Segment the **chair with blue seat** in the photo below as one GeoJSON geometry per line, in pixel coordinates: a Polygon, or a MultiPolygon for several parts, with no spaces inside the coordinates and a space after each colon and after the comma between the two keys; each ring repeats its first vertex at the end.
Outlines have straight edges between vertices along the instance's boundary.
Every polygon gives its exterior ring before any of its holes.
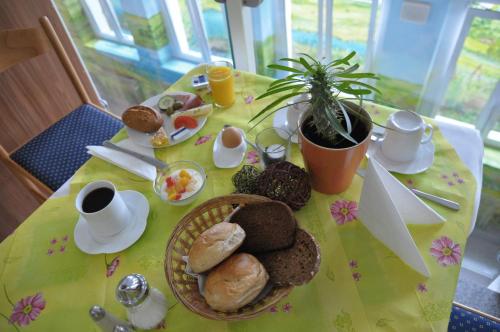
{"type": "Polygon", "coordinates": [[[43,201],[68,180],[83,163],[90,158],[86,151],[86,145],[98,145],[114,136],[122,127],[122,123],[119,118],[92,103],[53,28],[47,16],[40,19],[41,28],[36,28],[9,30],[0,31],[0,73],[19,63],[45,53],[51,49],[55,51],[79,95],[83,104],[20,147],[9,153],[0,144],[0,159],[27,187],[39,201],[43,201]]]}
{"type": "Polygon", "coordinates": [[[453,303],[452,310],[448,327],[448,332],[500,332],[500,319],[457,303],[453,303]]]}

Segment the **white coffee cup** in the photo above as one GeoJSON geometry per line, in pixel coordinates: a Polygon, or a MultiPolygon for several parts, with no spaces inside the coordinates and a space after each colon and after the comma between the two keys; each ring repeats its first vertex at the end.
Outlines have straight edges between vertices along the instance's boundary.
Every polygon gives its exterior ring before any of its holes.
{"type": "Polygon", "coordinates": [[[111,182],[102,180],[87,184],[78,194],[75,202],[76,208],[82,218],[87,222],[90,235],[98,242],[104,243],[111,237],[119,233],[128,226],[131,217],[131,213],[119,193],[111,182]],[[83,204],[85,197],[98,188],[110,188],[113,192],[113,196],[110,202],[100,210],[93,212],[85,212],[83,209],[83,204]]]}
{"type": "Polygon", "coordinates": [[[414,159],[421,144],[426,144],[431,140],[433,133],[433,129],[430,124],[426,124],[418,114],[408,111],[399,111],[392,114],[387,121],[385,133],[382,142],[381,150],[384,156],[396,162],[408,162],[414,159]],[[425,134],[427,130],[429,133],[425,134]]]}

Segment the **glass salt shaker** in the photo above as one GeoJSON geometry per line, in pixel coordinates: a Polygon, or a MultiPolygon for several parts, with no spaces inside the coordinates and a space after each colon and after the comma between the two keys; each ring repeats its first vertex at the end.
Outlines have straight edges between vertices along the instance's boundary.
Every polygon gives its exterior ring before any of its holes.
{"type": "Polygon", "coordinates": [[[140,274],[131,274],[124,277],[119,283],[116,289],[116,296],[118,301],[126,307],[127,311],[127,315],[129,320],[133,326],[142,329],[152,329],[156,327],[162,322],[166,315],[167,309],[167,301],[163,294],[157,289],[149,286],[144,276],[140,274]]]}
{"type": "Polygon", "coordinates": [[[89,313],[90,316],[103,332],[113,332],[115,326],[124,326],[130,329],[131,325],[127,322],[116,317],[110,313],[105,311],[105,309],[97,305],[95,305],[90,308],[89,313]]]}

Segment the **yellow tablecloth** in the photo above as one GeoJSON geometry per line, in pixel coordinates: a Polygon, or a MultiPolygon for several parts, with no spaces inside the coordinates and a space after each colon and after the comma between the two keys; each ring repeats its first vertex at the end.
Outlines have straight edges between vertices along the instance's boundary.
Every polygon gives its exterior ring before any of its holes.
{"type": "MultiPolygon", "coordinates": [[[[144,274],[151,284],[166,294],[171,307],[167,315],[166,330],[177,331],[440,331],[446,330],[473,208],[475,185],[473,177],[437,127],[433,139],[436,149],[434,165],[427,171],[417,175],[396,175],[404,184],[460,202],[462,207],[459,213],[428,203],[448,220],[442,225],[408,226],[433,276],[427,279],[411,269],[381,243],[375,239],[355,217],[363,179],[356,176],[350,188],[341,195],[325,195],[314,192],[306,207],[296,213],[300,226],[310,231],[320,243],[322,256],[320,271],[310,284],[294,289],[288,297],[259,317],[251,320],[231,323],[207,320],[188,311],[182,304],[178,304],[167,284],[163,269],[163,262],[166,243],[176,223],[193,207],[207,199],[233,192],[231,177],[238,169],[217,169],[212,162],[212,145],[217,132],[228,123],[248,130],[248,120],[270,101],[255,101],[254,97],[264,92],[271,79],[243,72],[236,72],[237,101],[230,109],[215,111],[198,135],[179,145],[157,151],[157,157],[168,162],[186,159],[196,161],[204,166],[208,175],[207,186],[199,199],[188,207],[171,207],[154,195],[151,183],[123,170],[95,158],[90,159],[77,173],[72,182],[70,196],[48,200],[11,235],[0,244],[0,280],[2,289],[0,299],[0,331],[32,330],[41,331],[90,331],[96,329],[87,312],[91,305],[98,304],[125,319],[125,309],[115,300],[114,291],[121,276],[135,272],[144,274]],[[88,255],[80,252],[73,242],[73,231],[78,215],[74,207],[75,194],[86,184],[97,179],[107,179],[115,183],[120,190],[132,189],[142,192],[148,199],[151,207],[146,231],[137,243],[125,251],[110,255],[88,255]],[[353,218],[342,218],[332,212],[333,207],[348,204],[353,218]]],[[[367,104],[366,108],[377,122],[383,123],[393,109],[367,104]]],[[[198,68],[173,85],[170,90],[189,90],[190,77],[198,68]]],[[[292,162],[303,165],[298,146],[293,147],[292,162]]],[[[246,163],[256,163],[254,152],[249,151],[246,163]]],[[[123,139],[127,135],[121,131],[114,140],[123,139]]],[[[260,128],[272,125],[270,117],[260,128]]],[[[255,134],[253,130],[248,135],[251,140],[255,134]]]]}

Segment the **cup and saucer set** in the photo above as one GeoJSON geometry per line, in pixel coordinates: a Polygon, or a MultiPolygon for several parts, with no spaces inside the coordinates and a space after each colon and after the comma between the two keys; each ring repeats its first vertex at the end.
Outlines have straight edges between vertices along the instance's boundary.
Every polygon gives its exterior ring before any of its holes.
{"type": "Polygon", "coordinates": [[[88,254],[116,253],[123,250],[134,244],[141,236],[145,230],[149,211],[149,204],[145,196],[138,192],[130,190],[118,191],[110,181],[97,181],[88,184],[81,190],[77,196],[75,204],[80,216],[74,230],[74,237],[76,245],[80,250],[88,254]]]}
{"type": "Polygon", "coordinates": [[[386,125],[387,129],[383,130],[379,126],[373,130],[375,139],[371,141],[366,155],[375,159],[387,170],[403,174],[414,174],[424,172],[433,165],[435,148],[432,142],[433,129],[430,124],[426,124],[418,114],[408,111],[398,111],[390,116],[386,125]],[[384,136],[381,138],[377,137],[384,136]]]}

